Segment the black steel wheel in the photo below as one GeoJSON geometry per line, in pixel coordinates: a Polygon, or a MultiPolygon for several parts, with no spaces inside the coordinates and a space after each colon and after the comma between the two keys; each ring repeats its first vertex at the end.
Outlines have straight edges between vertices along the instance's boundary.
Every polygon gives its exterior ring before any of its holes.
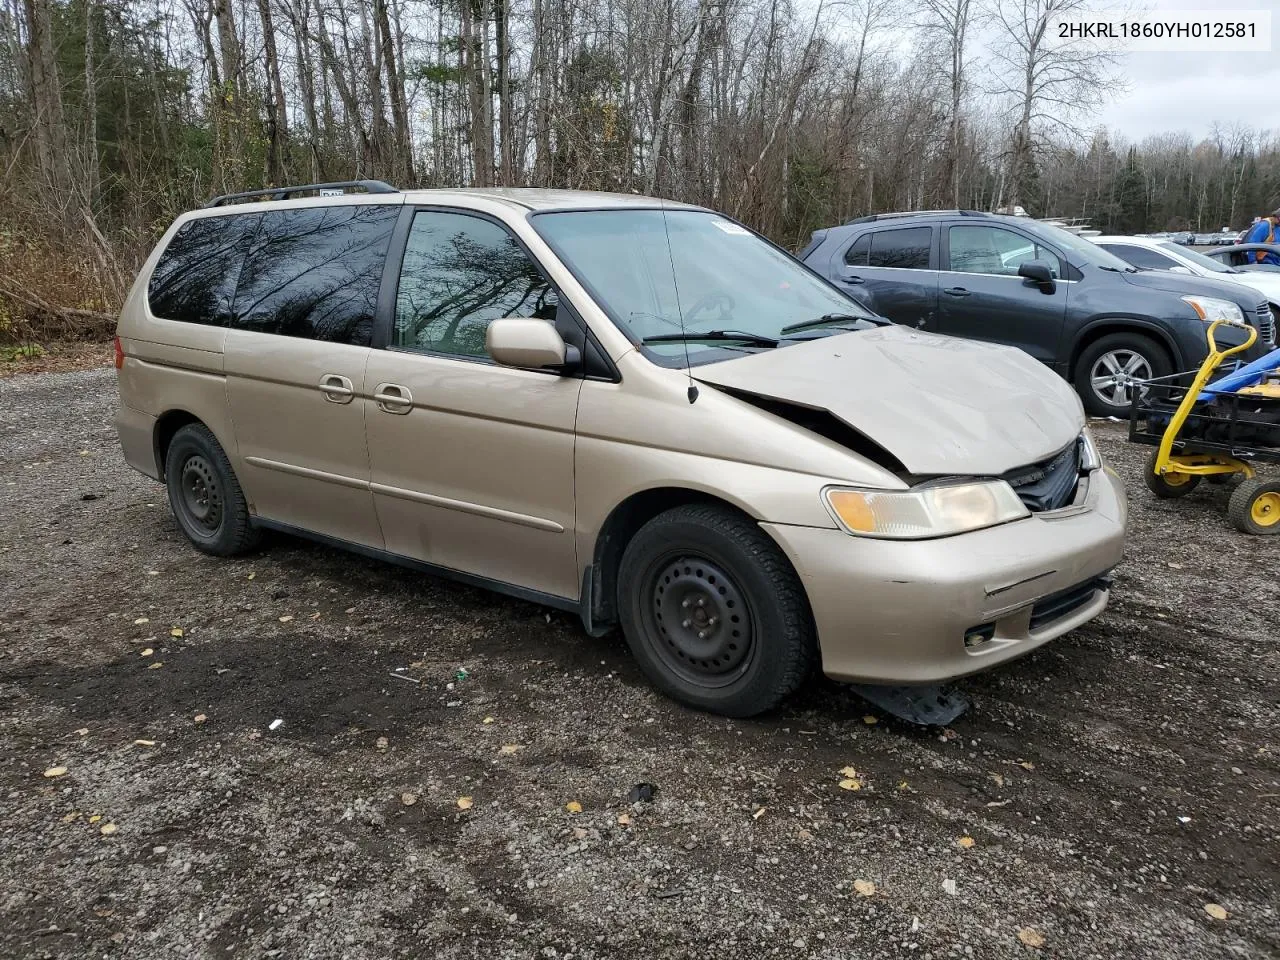
{"type": "Polygon", "coordinates": [[[677,700],[699,708],[731,716],[750,716],[773,708],[805,681],[816,659],[815,629],[803,587],[785,555],[758,525],[732,508],[716,504],[697,504],[673,508],[652,519],[639,530],[627,545],[618,574],[618,604],[623,632],[636,659],[655,686],[677,700]]]}
{"type": "Polygon", "coordinates": [[[645,619],[647,631],[660,639],[654,651],[670,670],[697,684],[708,686],[722,686],[730,683],[749,666],[756,628],[750,607],[733,577],[708,558],[692,554],[675,553],[651,565],[641,589],[651,600],[645,619]]]}
{"type": "Polygon", "coordinates": [[[192,453],[182,465],[180,482],[182,490],[183,506],[186,516],[204,531],[215,533],[221,526],[223,515],[223,496],[219,478],[208,460],[202,454],[192,453]]]}
{"type": "Polygon", "coordinates": [[[252,549],[258,543],[259,533],[252,525],[246,500],[225,453],[213,434],[203,424],[193,423],[178,429],[170,443],[165,456],[165,478],[171,508],[181,528],[193,545],[207,553],[223,556],[234,555],[252,549]]]}

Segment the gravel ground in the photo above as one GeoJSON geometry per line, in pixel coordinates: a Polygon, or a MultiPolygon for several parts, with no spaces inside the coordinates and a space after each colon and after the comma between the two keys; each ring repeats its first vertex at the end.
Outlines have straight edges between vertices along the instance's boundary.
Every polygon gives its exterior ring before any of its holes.
{"type": "Polygon", "coordinates": [[[122,464],[111,423],[116,391],[110,369],[0,379],[0,917],[0,956],[647,958],[1260,957],[1280,955],[1279,539],[1246,538],[1225,525],[1225,490],[1206,486],[1179,503],[1154,502],[1140,482],[1141,451],[1126,444],[1118,425],[1100,428],[1103,451],[1131,484],[1131,546],[1109,611],[1089,626],[1012,665],[962,684],[975,706],[949,730],[918,730],[883,717],[841,686],[816,679],[778,714],[746,723],[690,712],[649,691],[616,635],[592,641],[569,616],[282,537],[254,556],[223,562],[194,552],[171,520],[162,488],[122,464]],[[659,787],[654,801],[628,804],[628,791],[642,781],[659,787]],[[854,767],[861,790],[841,790],[842,768],[854,767]]]}

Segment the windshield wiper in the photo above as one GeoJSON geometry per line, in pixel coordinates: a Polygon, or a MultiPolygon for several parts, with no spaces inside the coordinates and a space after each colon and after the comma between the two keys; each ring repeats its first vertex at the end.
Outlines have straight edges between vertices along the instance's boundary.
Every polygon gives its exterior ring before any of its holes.
{"type": "Polygon", "coordinates": [[[1097,265],[1099,269],[1111,272],[1134,273],[1141,272],[1135,267],[1129,266],[1123,269],[1118,268],[1107,265],[1097,265]]]}
{"type": "Polygon", "coordinates": [[[692,331],[655,335],[642,338],[641,342],[645,344],[701,340],[710,341],[736,341],[758,346],[771,347],[778,347],[779,339],[746,331],[728,330],[713,330],[711,331],[692,331]]]}
{"type": "MultiPolygon", "coordinates": [[[[827,325],[841,323],[866,321],[868,319],[857,315],[838,313],[829,313],[817,318],[791,324],[783,327],[780,332],[785,334],[827,325]]],[[[855,330],[858,328],[844,327],[842,329],[855,330]]]]}

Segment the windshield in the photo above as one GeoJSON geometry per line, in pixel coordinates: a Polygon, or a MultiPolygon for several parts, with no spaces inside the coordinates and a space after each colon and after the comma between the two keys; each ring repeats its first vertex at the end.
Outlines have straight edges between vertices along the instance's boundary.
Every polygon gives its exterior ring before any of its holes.
{"type": "Polygon", "coordinates": [[[1038,224],[1037,229],[1046,239],[1062,248],[1068,255],[1068,261],[1077,266],[1083,263],[1124,272],[1135,272],[1135,268],[1130,264],[1100,247],[1089,240],[1078,236],[1058,227],[1047,224],[1038,224]]]}
{"type": "Polygon", "coordinates": [[[831,316],[830,325],[863,326],[859,319],[872,317],[865,308],[744,227],[718,215],[700,211],[651,209],[611,209],[537,214],[530,219],[536,229],[613,320],[636,340],[713,331],[748,335],[742,342],[698,341],[651,342],[645,346],[652,357],[670,365],[684,366],[686,345],[691,364],[705,363],[764,347],[763,340],[791,336],[783,328],[831,316]]]}
{"type": "Polygon", "coordinates": [[[1160,241],[1156,245],[1175,253],[1180,257],[1216,273],[1234,273],[1239,272],[1219,261],[1182,246],[1169,241],[1160,241]]]}

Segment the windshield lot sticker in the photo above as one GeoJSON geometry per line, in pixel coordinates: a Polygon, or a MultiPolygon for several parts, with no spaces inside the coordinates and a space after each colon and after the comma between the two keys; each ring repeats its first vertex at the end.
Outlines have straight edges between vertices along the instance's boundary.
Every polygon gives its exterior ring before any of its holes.
{"type": "Polygon", "coordinates": [[[712,223],[722,231],[728,234],[750,236],[750,231],[736,223],[724,220],[713,220],[712,223]]]}

